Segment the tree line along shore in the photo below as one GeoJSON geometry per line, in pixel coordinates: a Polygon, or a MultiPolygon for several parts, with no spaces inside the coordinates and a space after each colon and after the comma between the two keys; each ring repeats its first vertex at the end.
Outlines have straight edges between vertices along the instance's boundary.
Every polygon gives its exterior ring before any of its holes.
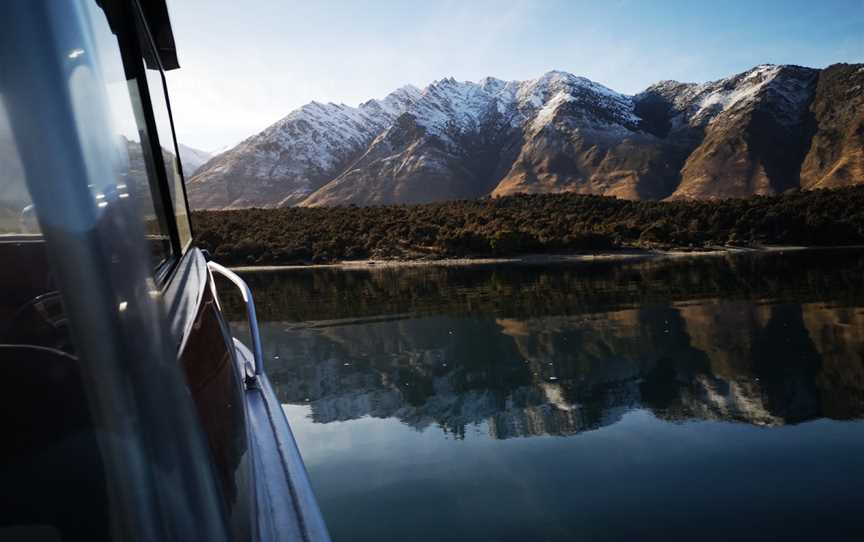
{"type": "Polygon", "coordinates": [[[568,193],[523,195],[411,205],[316,207],[259,208],[192,212],[196,243],[227,265],[298,265],[372,259],[393,260],[480,257],[503,257],[542,253],[557,254],[610,252],[623,249],[701,249],[727,246],[754,247],[773,245],[836,246],[864,244],[864,185],[770,196],[704,201],[630,201],[609,197],[568,193]]]}

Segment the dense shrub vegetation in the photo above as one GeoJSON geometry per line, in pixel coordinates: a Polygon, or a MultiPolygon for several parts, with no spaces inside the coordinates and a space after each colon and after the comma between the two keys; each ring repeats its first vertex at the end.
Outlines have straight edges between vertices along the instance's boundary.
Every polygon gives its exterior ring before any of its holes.
{"type": "Polygon", "coordinates": [[[864,243],[864,187],[849,188],[715,201],[649,202],[626,201],[609,197],[572,194],[521,195],[492,199],[395,206],[258,209],[194,212],[193,218],[197,243],[227,264],[301,264],[377,258],[437,258],[473,256],[504,256],[531,253],[593,252],[626,248],[699,248],[720,246],[801,245],[833,246],[864,243]]]}

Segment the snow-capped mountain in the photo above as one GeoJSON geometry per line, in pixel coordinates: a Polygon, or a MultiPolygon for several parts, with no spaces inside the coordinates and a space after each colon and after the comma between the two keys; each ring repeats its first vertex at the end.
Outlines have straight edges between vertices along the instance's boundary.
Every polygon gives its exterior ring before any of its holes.
{"type": "Polygon", "coordinates": [[[762,65],[729,78],[702,84],[663,81],[634,96],[624,95],[588,79],[556,70],[529,81],[504,81],[490,77],[474,82],[460,82],[447,77],[422,88],[402,87],[382,99],[368,101],[356,107],[312,102],[208,162],[189,182],[188,190],[193,208],[230,208],[258,206],[413,203],[519,193],[575,191],[635,199],[704,198],[778,193],[790,189],[864,182],[864,157],[858,144],[864,113],[860,89],[864,87],[864,66],[838,65],[822,70],[790,66],[762,65]],[[842,104],[827,97],[845,95],[842,104]],[[815,150],[810,141],[822,142],[815,150]]]}
{"type": "Polygon", "coordinates": [[[342,104],[323,104],[314,101],[296,110],[258,134],[246,139],[231,150],[223,152],[191,179],[188,185],[188,194],[194,207],[236,207],[290,205],[299,203],[345,168],[379,133],[387,128],[419,95],[421,91],[407,85],[381,100],[370,100],[355,108],[342,104]]]}

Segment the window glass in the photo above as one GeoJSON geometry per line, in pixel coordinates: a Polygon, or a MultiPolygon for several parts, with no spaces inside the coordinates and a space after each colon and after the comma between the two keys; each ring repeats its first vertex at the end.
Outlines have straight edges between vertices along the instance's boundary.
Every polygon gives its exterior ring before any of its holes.
{"type": "Polygon", "coordinates": [[[8,116],[0,94],[0,236],[28,234],[39,234],[39,227],[34,214],[31,200],[26,184],[20,157],[13,136],[8,116]]]}
{"type": "MultiPolygon", "coordinates": [[[[127,76],[116,35],[121,30],[111,28],[103,11],[94,1],[80,4],[75,10],[89,30],[80,40],[78,48],[62,51],[63,60],[72,64],[69,74],[68,83],[80,152],[88,169],[89,187],[96,206],[96,220],[102,220],[112,201],[119,205],[132,205],[144,222],[154,270],[162,267],[172,259],[172,243],[157,187],[149,182],[155,178],[152,158],[141,141],[148,141],[136,78],[127,76]]],[[[59,293],[48,262],[48,255],[29,188],[26,163],[40,159],[39,149],[21,149],[16,138],[16,130],[27,129],[13,122],[15,95],[0,93],[0,259],[5,262],[0,271],[0,343],[37,345],[72,352],[59,293]]]]}
{"type": "MultiPolygon", "coordinates": [[[[155,270],[169,261],[173,253],[166,214],[161,204],[159,189],[147,141],[149,141],[136,77],[133,70],[126,71],[117,38],[108,24],[104,12],[93,2],[87,2],[85,8],[88,12],[94,43],[91,61],[98,69],[102,85],[81,84],[82,90],[76,90],[74,79],[79,74],[73,74],[73,96],[77,96],[75,108],[88,166],[95,171],[105,171],[99,178],[104,179],[104,185],[92,187],[99,206],[103,205],[100,200],[115,190],[121,197],[130,197],[145,224],[147,238],[155,270]],[[89,141],[106,141],[97,130],[105,130],[112,135],[110,150],[89,141]],[[104,116],[104,122],[94,122],[104,116]]],[[[135,59],[127,59],[127,63],[131,66],[135,59]]]]}
{"type": "Polygon", "coordinates": [[[177,224],[181,247],[185,250],[191,241],[191,230],[185,198],[179,160],[175,147],[170,113],[168,102],[165,82],[158,59],[149,36],[139,17],[138,22],[141,35],[141,43],[146,69],[146,78],[149,90],[164,165],[177,224]]]}
{"type": "MultiPolygon", "coordinates": [[[[87,167],[96,182],[90,187],[99,209],[107,205],[106,199],[115,193],[121,198],[130,198],[145,223],[155,269],[171,258],[172,248],[166,219],[161,207],[157,187],[149,182],[155,178],[151,158],[141,141],[148,141],[136,80],[127,76],[116,37],[109,25],[103,11],[92,1],[81,6],[92,26],[87,45],[68,53],[68,61],[77,63],[70,72],[69,84],[81,147],[87,167]]],[[[2,95],[0,95],[0,239],[16,236],[38,234],[40,230],[28,189],[22,161],[2,95]]]]}

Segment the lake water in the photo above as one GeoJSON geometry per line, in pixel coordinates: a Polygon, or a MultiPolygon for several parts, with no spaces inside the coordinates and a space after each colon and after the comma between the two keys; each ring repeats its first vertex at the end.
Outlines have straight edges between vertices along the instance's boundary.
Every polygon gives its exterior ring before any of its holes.
{"type": "Polygon", "coordinates": [[[246,274],[258,302],[267,369],[294,431],[331,534],[336,541],[424,540],[864,540],[864,341],[864,256],[850,252],[807,253],[545,266],[432,267],[351,271],[325,269],[246,274]]]}

